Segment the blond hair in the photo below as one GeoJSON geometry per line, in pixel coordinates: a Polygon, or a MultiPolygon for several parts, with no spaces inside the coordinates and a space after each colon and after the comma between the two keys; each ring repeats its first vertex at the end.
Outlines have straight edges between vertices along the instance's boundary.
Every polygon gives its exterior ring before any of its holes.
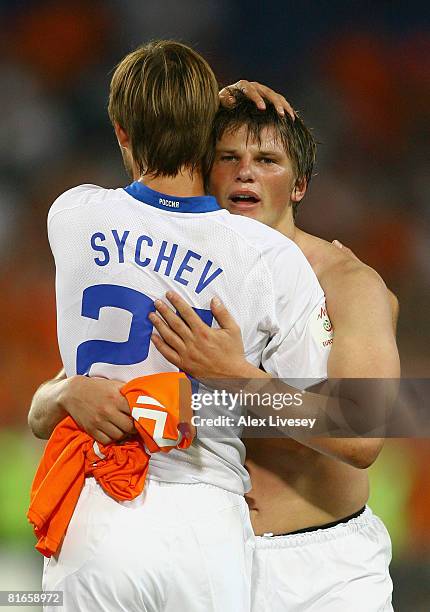
{"type": "Polygon", "coordinates": [[[203,57],[186,45],[170,40],[158,40],[140,47],[126,56],[116,67],[111,83],[108,110],[112,124],[118,124],[127,134],[130,140],[133,158],[141,173],[157,176],[176,176],[184,166],[191,171],[198,169],[206,174],[211,160],[211,133],[213,120],[218,107],[218,84],[212,70],[203,57]]]}

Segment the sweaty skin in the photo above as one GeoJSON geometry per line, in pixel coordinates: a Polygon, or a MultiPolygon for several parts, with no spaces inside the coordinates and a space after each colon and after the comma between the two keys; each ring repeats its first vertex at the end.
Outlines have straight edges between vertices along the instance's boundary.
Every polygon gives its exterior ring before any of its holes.
{"type": "MultiPolygon", "coordinates": [[[[375,272],[348,252],[295,227],[290,204],[300,202],[306,191],[306,182],[296,181],[291,162],[282,147],[267,130],[263,133],[260,145],[248,139],[244,127],[233,133],[225,133],[218,144],[215,162],[211,176],[211,190],[222,206],[234,213],[249,216],[273,227],[295,241],[308,259],[325,293],[335,336],[328,366],[330,377],[395,377],[399,375],[398,358],[392,326],[396,322],[398,305],[395,297],[388,293],[383,282],[375,272]],[[253,196],[250,201],[236,198],[238,192],[253,196]],[[369,351],[366,345],[366,333],[369,338],[369,351]]],[[[355,449],[353,441],[346,440],[348,461],[335,459],[291,439],[247,440],[247,465],[254,486],[247,496],[255,532],[280,534],[337,520],[355,512],[366,503],[368,496],[368,479],[365,470],[375,459],[382,445],[377,441],[358,440],[355,449]]],[[[87,420],[81,425],[99,441],[119,440],[132,432],[132,425],[124,415],[123,399],[115,388],[107,388],[107,382],[76,376],[66,380],[62,371],[57,377],[41,386],[34,396],[28,422],[38,437],[48,437],[56,423],[68,413],[87,420]],[[80,398],[85,398],[85,417],[80,398]]]]}
{"type": "MultiPolygon", "coordinates": [[[[268,533],[281,534],[334,521],[354,513],[364,505],[368,496],[368,483],[364,468],[371,466],[383,445],[382,438],[339,438],[313,437],[300,444],[289,439],[248,441],[248,462],[253,488],[248,497],[254,528],[257,534],[268,533]]],[[[308,258],[317,261],[321,280],[326,290],[328,308],[335,323],[333,344],[326,367],[330,378],[395,378],[399,376],[399,363],[387,290],[379,276],[355,257],[326,242],[297,230],[294,234],[296,242],[309,245],[308,258]]],[[[219,301],[212,299],[211,308],[220,328],[210,328],[202,322],[185,300],[173,292],[167,292],[166,297],[180,317],[160,299],[154,303],[161,317],[153,313],[149,316],[158,334],[153,333],[153,342],[163,355],[177,367],[191,373],[195,378],[248,379],[269,380],[270,376],[246,361],[239,327],[227,310],[219,301]]],[[[354,410],[366,411],[370,405],[372,415],[387,399],[390,404],[394,379],[383,387],[384,393],[377,396],[377,404],[373,405],[370,385],[358,395],[354,410]]],[[[312,392],[306,394],[304,404],[294,412],[294,416],[307,415],[316,398],[317,412],[321,407],[321,397],[312,392]]]]}
{"type": "MultiPolygon", "coordinates": [[[[114,441],[119,441],[135,432],[127,402],[119,392],[122,382],[83,376],[74,376],[67,378],[63,369],[53,378],[40,385],[33,397],[28,417],[28,423],[35,436],[44,439],[48,439],[59,422],[69,414],[81,428],[102,444],[108,444],[114,441]]],[[[284,97],[260,83],[242,80],[219,91],[220,104],[227,107],[232,106],[235,102],[233,91],[238,88],[261,109],[265,110],[267,101],[272,103],[280,115],[288,114],[294,122],[295,118],[293,109],[284,97]]],[[[146,181],[147,185],[166,194],[186,196],[199,195],[202,184],[201,180],[190,181],[189,171],[179,173],[176,177],[156,177],[146,181]]],[[[129,173],[136,181],[139,177],[139,171],[130,153],[128,136],[120,126],[116,125],[115,130],[121,149],[125,166],[129,173]]]]}
{"type": "MultiPolygon", "coordinates": [[[[232,133],[225,133],[217,145],[217,154],[211,177],[211,189],[218,201],[232,213],[246,215],[270,225],[295,241],[308,259],[326,295],[328,312],[334,329],[333,359],[328,363],[329,377],[370,377],[368,366],[360,372],[360,354],[351,361],[352,372],[342,365],[336,357],[334,347],[354,351],[354,334],[361,335],[362,329],[352,330],[355,319],[345,320],[345,313],[360,306],[359,302],[367,292],[375,293],[376,313],[375,325],[378,325],[379,310],[390,309],[388,292],[376,273],[352,255],[328,242],[304,232],[295,226],[290,203],[301,201],[307,186],[296,182],[291,162],[269,127],[263,131],[260,145],[248,137],[244,126],[232,133]],[[257,201],[239,202],[235,196],[242,192],[254,194],[257,201]],[[351,347],[340,347],[340,342],[351,343],[351,347]],[[336,334],[338,327],[343,333],[336,334]]],[[[291,439],[246,439],[247,455],[246,466],[250,473],[253,488],[246,497],[250,508],[253,526],[257,535],[268,533],[281,534],[334,521],[354,513],[368,501],[369,485],[366,471],[320,453],[291,439]]],[[[378,369],[379,355],[375,355],[375,377],[398,377],[398,358],[392,329],[384,329],[381,337],[387,341],[386,359],[387,367],[378,369]]],[[[390,313],[382,313],[383,325],[392,324],[390,313]]],[[[368,461],[364,460],[360,467],[368,467],[377,456],[378,450],[368,461]]],[[[363,309],[371,307],[364,298],[363,309]]],[[[363,358],[372,360],[372,353],[363,358]]]]}
{"type": "MultiPolygon", "coordinates": [[[[246,440],[247,456],[246,467],[250,473],[253,488],[246,497],[251,513],[252,524],[256,534],[261,535],[268,532],[282,534],[308,527],[326,524],[352,514],[366,504],[369,494],[368,476],[366,470],[360,469],[320,453],[293,440],[282,438],[271,439],[250,439],[246,440]]],[[[295,228],[294,240],[300,247],[311,264],[326,295],[328,311],[335,330],[336,320],[330,300],[330,287],[336,280],[336,266],[345,256],[330,243],[295,228]]]]}

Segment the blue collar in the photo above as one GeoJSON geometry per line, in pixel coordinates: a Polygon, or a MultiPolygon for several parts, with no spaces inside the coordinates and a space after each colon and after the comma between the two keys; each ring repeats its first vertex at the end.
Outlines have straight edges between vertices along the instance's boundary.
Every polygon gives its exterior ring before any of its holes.
{"type": "Polygon", "coordinates": [[[144,203],[165,211],[189,213],[203,213],[221,210],[215,198],[211,196],[187,197],[180,197],[168,195],[155,191],[151,189],[138,180],[123,189],[134,198],[144,203]]]}

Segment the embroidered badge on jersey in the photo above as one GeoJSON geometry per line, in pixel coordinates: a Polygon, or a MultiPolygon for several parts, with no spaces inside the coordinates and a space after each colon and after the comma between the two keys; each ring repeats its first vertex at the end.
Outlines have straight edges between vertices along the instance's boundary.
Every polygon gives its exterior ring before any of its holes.
{"type": "Polygon", "coordinates": [[[311,315],[309,324],[312,336],[317,343],[324,347],[329,347],[333,341],[333,327],[328,315],[325,302],[324,303],[315,308],[311,315]]]}

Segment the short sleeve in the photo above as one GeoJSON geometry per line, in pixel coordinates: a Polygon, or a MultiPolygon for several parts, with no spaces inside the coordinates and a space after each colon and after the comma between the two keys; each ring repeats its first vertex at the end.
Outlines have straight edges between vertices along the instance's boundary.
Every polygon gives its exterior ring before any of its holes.
{"type": "Polygon", "coordinates": [[[313,271],[305,257],[300,251],[296,258],[294,282],[282,283],[282,277],[274,278],[275,288],[275,300],[276,332],[271,338],[262,355],[262,365],[266,371],[279,378],[295,380],[294,386],[304,388],[327,378],[327,362],[333,338],[332,326],[327,312],[324,294],[313,271]]]}

